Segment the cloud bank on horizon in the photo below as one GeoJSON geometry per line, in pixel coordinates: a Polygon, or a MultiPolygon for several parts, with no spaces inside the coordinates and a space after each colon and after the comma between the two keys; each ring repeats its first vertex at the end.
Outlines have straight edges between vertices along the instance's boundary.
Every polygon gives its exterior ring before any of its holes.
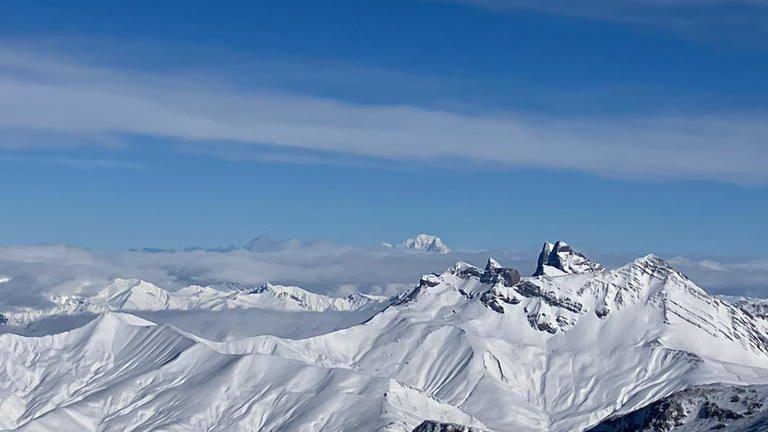
{"type": "MultiPolygon", "coordinates": [[[[234,283],[247,287],[256,287],[268,282],[301,287],[317,293],[343,296],[355,292],[391,296],[399,294],[414,286],[422,274],[441,272],[458,260],[482,267],[489,258],[495,258],[503,265],[519,269],[524,276],[531,275],[536,267],[538,250],[453,251],[445,254],[379,247],[357,247],[338,245],[325,241],[304,242],[294,239],[278,242],[262,237],[244,247],[215,250],[192,249],[184,251],[93,251],[59,245],[50,246],[0,247],[0,306],[9,307],[46,305],[45,295],[94,295],[116,278],[133,278],[142,279],[171,291],[190,285],[210,285],[234,283]]],[[[670,256],[667,261],[701,287],[714,294],[768,298],[768,259],[670,256]]],[[[625,264],[641,255],[588,253],[589,257],[611,269],[625,264]]]]}
{"type": "Polygon", "coordinates": [[[337,159],[335,155],[384,160],[435,163],[442,161],[469,161],[480,166],[537,168],[581,171],[611,178],[641,180],[675,179],[758,184],[768,183],[768,123],[765,112],[750,112],[634,118],[582,117],[528,114],[519,112],[466,113],[409,105],[361,105],[334,99],[286,93],[264,92],[228,88],[214,76],[200,76],[136,73],[86,64],[70,58],[45,55],[5,44],[0,47],[0,148],[21,149],[87,145],[120,146],[125,136],[136,135],[164,138],[201,146],[210,154],[231,157],[227,145],[246,144],[257,150],[266,148],[307,151],[316,158],[299,155],[285,156],[284,160],[315,162],[319,159],[337,159]]]}

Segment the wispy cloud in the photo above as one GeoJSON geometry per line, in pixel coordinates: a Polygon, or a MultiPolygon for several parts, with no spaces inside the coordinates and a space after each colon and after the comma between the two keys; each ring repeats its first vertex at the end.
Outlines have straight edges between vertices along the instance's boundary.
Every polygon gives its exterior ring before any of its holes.
{"type": "Polygon", "coordinates": [[[680,36],[719,42],[736,42],[765,48],[764,38],[768,33],[768,2],[764,0],[588,0],[584,1],[552,0],[543,1],[529,0],[444,0],[454,3],[464,3],[492,9],[512,9],[537,11],[552,14],[574,16],[602,20],[634,23],[665,28],[680,36]]]}
{"type": "MultiPolygon", "coordinates": [[[[337,100],[289,94],[261,93],[228,88],[213,77],[142,75],[94,67],[6,47],[0,49],[0,132],[22,130],[75,136],[146,135],[209,146],[213,154],[223,142],[279,147],[398,161],[422,161],[453,160],[509,166],[575,170],[611,177],[646,180],[667,179],[689,179],[747,183],[768,183],[768,115],[764,113],[741,113],[653,118],[615,118],[535,116],[514,112],[470,114],[404,105],[356,105],[337,100]]],[[[14,143],[15,148],[40,145],[33,140],[14,143]]]]}
{"type": "Polygon", "coordinates": [[[565,15],[607,21],[638,24],[664,29],[680,37],[722,44],[746,46],[763,49],[768,47],[765,43],[768,32],[768,2],[760,0],[589,0],[576,2],[565,0],[549,0],[545,1],[525,0],[444,0],[454,3],[470,4],[491,9],[508,10],[513,9],[534,11],[558,15],[565,15]]]}
{"type": "Polygon", "coordinates": [[[705,286],[713,293],[728,295],[743,295],[762,298],[768,296],[768,259],[728,259],[713,257],[706,259],[699,259],[687,257],[673,257],[669,261],[674,267],[688,275],[693,281],[704,281],[705,286]]]}
{"type": "Polygon", "coordinates": [[[85,158],[65,157],[61,156],[57,157],[37,157],[23,156],[12,154],[4,154],[0,153],[0,161],[15,163],[28,163],[61,166],[73,168],[80,170],[105,169],[115,169],[142,170],[146,168],[144,164],[133,162],[111,159],[101,159],[85,158]]]}
{"type": "MultiPolygon", "coordinates": [[[[443,271],[459,259],[482,267],[490,256],[498,259],[503,265],[519,269],[525,275],[531,274],[535,268],[538,252],[534,250],[514,251],[510,250],[453,252],[449,254],[418,253],[382,247],[356,247],[335,245],[328,242],[302,242],[295,239],[281,242],[258,239],[249,245],[250,250],[242,248],[227,249],[220,251],[199,250],[150,252],[144,251],[92,251],[62,246],[0,247],[0,307],[46,304],[43,294],[94,294],[118,277],[144,279],[172,291],[191,284],[205,285],[232,282],[248,286],[257,286],[266,282],[297,285],[319,293],[346,294],[354,290],[366,293],[392,295],[402,292],[416,284],[422,274],[443,271]]],[[[679,256],[668,259],[672,265],[689,276],[697,284],[712,293],[768,297],[768,259],[729,259],[718,257],[703,259],[679,256]]],[[[639,254],[605,255],[589,253],[590,257],[612,269],[635,259],[639,254]]]]}
{"type": "MultiPolygon", "coordinates": [[[[267,282],[297,285],[316,292],[327,293],[343,293],[353,289],[366,293],[392,295],[400,293],[417,283],[421,274],[443,271],[459,259],[483,266],[488,257],[488,252],[460,252],[447,255],[413,252],[382,247],[359,247],[341,246],[326,242],[302,242],[294,239],[282,242],[263,240],[249,245],[249,249],[237,248],[218,251],[201,250],[148,252],[144,251],[91,251],[58,245],[26,247],[0,247],[0,277],[7,278],[6,283],[0,284],[0,305],[34,305],[44,301],[41,295],[45,293],[68,294],[95,294],[116,277],[145,279],[171,291],[192,284],[208,285],[229,282],[250,286],[257,286],[267,282]]],[[[525,255],[504,251],[494,255],[504,263],[532,273],[535,264],[535,251],[525,255]]]]}

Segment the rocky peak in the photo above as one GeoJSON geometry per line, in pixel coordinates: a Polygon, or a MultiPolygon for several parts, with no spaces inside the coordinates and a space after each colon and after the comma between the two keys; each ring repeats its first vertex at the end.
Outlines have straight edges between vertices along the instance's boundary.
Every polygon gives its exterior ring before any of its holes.
{"type": "Polygon", "coordinates": [[[538,259],[537,269],[533,276],[572,274],[584,273],[589,272],[604,270],[604,267],[598,263],[590,260],[582,254],[574,250],[564,242],[558,241],[554,245],[548,242],[545,242],[538,259]]]}
{"type": "Polygon", "coordinates": [[[503,268],[501,264],[493,258],[489,258],[487,263],[485,269],[486,272],[496,270],[503,268]]]}
{"type": "Polygon", "coordinates": [[[675,271],[671,265],[661,258],[653,254],[649,254],[635,260],[630,264],[636,267],[640,267],[646,269],[651,272],[663,271],[664,272],[670,272],[675,271]]]}
{"type": "Polygon", "coordinates": [[[521,279],[519,271],[515,269],[503,267],[500,263],[492,258],[489,258],[484,270],[466,263],[459,261],[448,271],[451,273],[457,275],[462,278],[467,279],[474,277],[479,279],[481,283],[494,285],[500,282],[509,287],[516,285],[521,279]]]}
{"type": "Polygon", "coordinates": [[[505,267],[490,257],[483,273],[480,278],[481,283],[495,284],[501,281],[506,287],[511,287],[520,282],[521,278],[519,271],[515,269],[505,267]]]}

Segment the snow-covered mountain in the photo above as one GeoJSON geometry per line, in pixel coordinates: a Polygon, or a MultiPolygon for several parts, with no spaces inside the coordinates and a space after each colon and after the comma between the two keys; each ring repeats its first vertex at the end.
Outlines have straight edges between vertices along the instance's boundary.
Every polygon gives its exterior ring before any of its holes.
{"type": "MultiPolygon", "coordinates": [[[[40,338],[0,334],[0,429],[35,430],[121,430],[420,431],[565,432],[612,426],[602,422],[653,411],[687,390],[718,383],[725,387],[768,384],[768,321],[740,307],[707,294],[657,256],[648,255],[615,270],[573,264],[568,251],[553,244],[552,250],[566,255],[559,273],[526,278],[490,259],[484,269],[460,262],[442,273],[425,275],[414,288],[364,323],[299,341],[264,335],[216,343],[164,324],[158,325],[127,314],[107,313],[84,327],[68,332],[40,338]]],[[[720,402],[728,395],[690,401],[686,424],[695,425],[689,417],[708,402],[709,412],[728,426],[731,407],[720,402]]],[[[114,303],[146,305],[146,297],[133,299],[115,288],[114,303]]],[[[762,404],[762,389],[748,400],[762,404]]]]}
{"type": "Polygon", "coordinates": [[[47,309],[29,308],[19,308],[1,313],[7,325],[22,326],[43,318],[64,315],[91,314],[99,314],[107,312],[185,311],[198,310],[215,312],[230,309],[265,309],[279,311],[323,312],[328,311],[354,311],[379,305],[386,306],[389,298],[354,293],[344,297],[334,297],[313,293],[298,287],[267,284],[257,288],[251,289],[234,284],[226,284],[220,287],[191,285],[174,292],[167,291],[151,283],[137,279],[122,279],[118,278],[94,296],[71,295],[67,296],[54,295],[47,298],[55,305],[47,309]]]}
{"type": "Polygon", "coordinates": [[[425,234],[420,234],[413,238],[410,238],[399,243],[393,244],[384,243],[385,246],[394,248],[418,250],[428,252],[435,252],[445,254],[451,251],[449,247],[445,245],[439,237],[425,234]]]}

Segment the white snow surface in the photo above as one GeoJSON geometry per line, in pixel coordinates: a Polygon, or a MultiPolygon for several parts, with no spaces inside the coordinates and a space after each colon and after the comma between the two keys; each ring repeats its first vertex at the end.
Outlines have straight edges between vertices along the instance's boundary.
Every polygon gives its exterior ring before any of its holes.
{"type": "MultiPolygon", "coordinates": [[[[0,429],[26,431],[153,431],[410,431],[426,419],[498,432],[583,431],[606,417],[632,411],[691,386],[720,382],[728,384],[768,384],[768,321],[707,294],[659,258],[649,255],[614,270],[526,278],[509,287],[499,264],[494,261],[485,270],[460,262],[441,274],[425,275],[413,290],[363,324],[297,341],[266,335],[216,342],[124,313],[106,312],[82,328],[42,337],[0,334],[0,429]]],[[[173,295],[141,281],[118,281],[91,299],[89,304],[118,305],[118,309],[172,307],[182,296],[187,303],[226,308],[244,293],[234,292],[219,302],[219,295],[199,286],[173,295]]],[[[324,299],[320,307],[331,307],[324,299]]]]}
{"type": "Polygon", "coordinates": [[[443,243],[439,237],[432,235],[420,234],[415,237],[407,239],[399,243],[393,244],[384,243],[384,245],[392,248],[409,249],[428,252],[435,252],[445,254],[451,252],[451,249],[443,243]]]}
{"type": "Polygon", "coordinates": [[[298,287],[267,284],[255,289],[249,289],[235,285],[218,287],[191,285],[171,293],[149,282],[137,279],[124,279],[118,278],[94,296],[90,297],[78,295],[51,295],[47,297],[54,305],[48,309],[30,308],[19,308],[3,313],[8,325],[24,326],[47,317],[54,317],[63,315],[100,314],[106,312],[188,311],[199,310],[213,312],[232,309],[263,309],[279,311],[312,312],[337,311],[355,311],[380,304],[385,306],[389,299],[385,297],[354,293],[344,297],[334,297],[313,293],[298,287]]]}

